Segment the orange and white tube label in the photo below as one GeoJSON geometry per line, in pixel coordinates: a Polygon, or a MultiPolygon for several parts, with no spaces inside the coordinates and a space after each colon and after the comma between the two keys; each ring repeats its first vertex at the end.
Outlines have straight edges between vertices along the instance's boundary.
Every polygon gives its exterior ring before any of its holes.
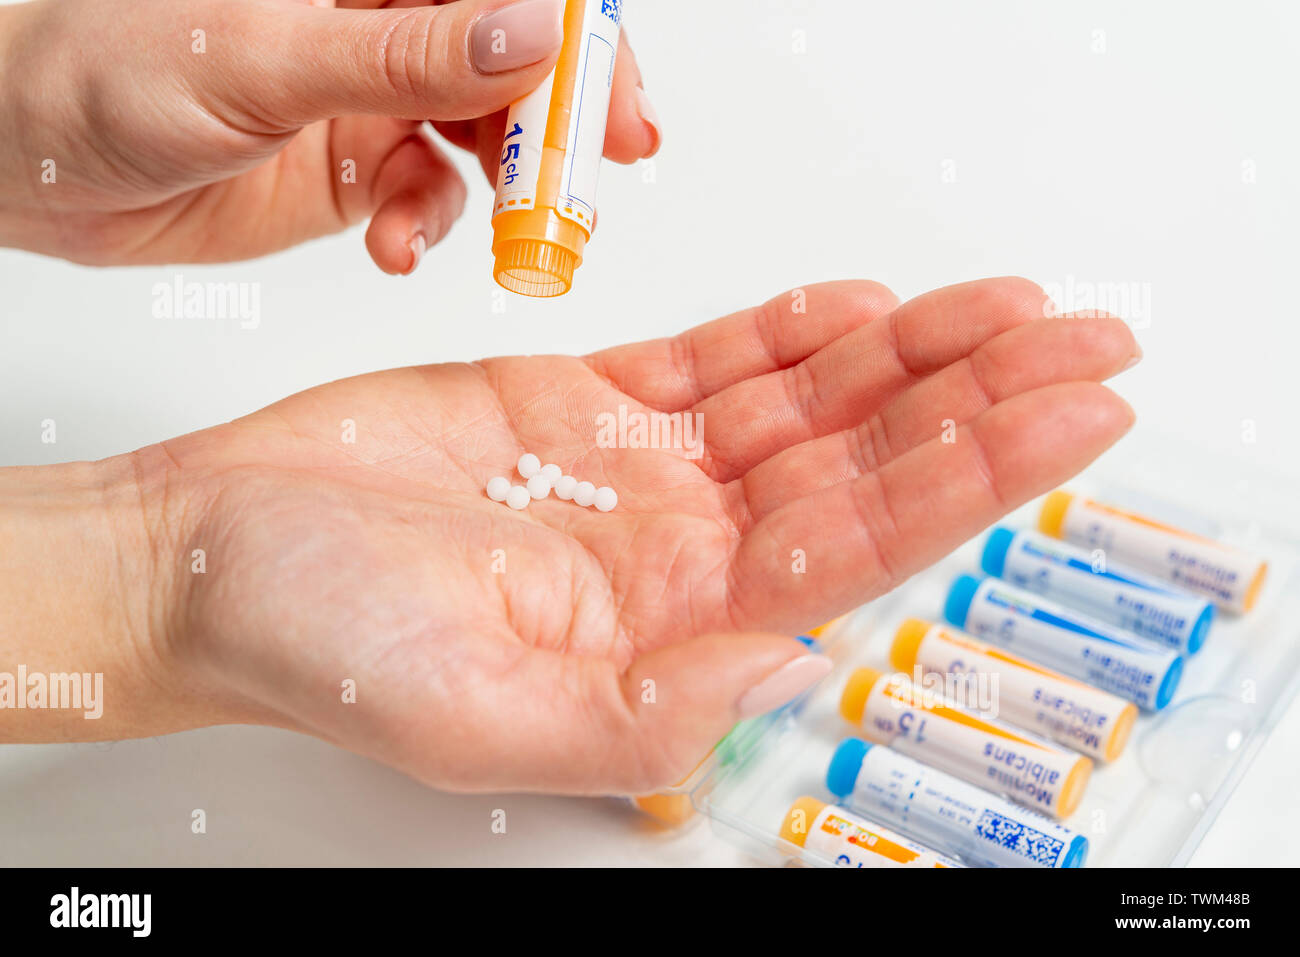
{"type": "Polygon", "coordinates": [[[1255,556],[1225,544],[1101,503],[1058,490],[1046,497],[1040,517],[1040,531],[1086,548],[1100,549],[1115,561],[1153,574],[1187,592],[1210,599],[1220,607],[1238,613],[1250,611],[1258,599],[1266,575],[1267,563],[1255,556]]]}
{"type": "Polygon", "coordinates": [[[787,812],[781,828],[782,838],[838,866],[856,868],[885,868],[898,867],[927,868],[962,867],[959,863],[842,808],[807,796],[798,799],[787,812]]]}
{"type": "Polygon", "coordinates": [[[889,675],[863,668],[852,674],[841,701],[842,715],[858,724],[867,740],[889,747],[1037,811],[1062,818],[1074,812],[1081,800],[1093,767],[1090,758],[1070,753],[1010,726],[978,717],[947,698],[917,687],[900,674],[889,675]]]}

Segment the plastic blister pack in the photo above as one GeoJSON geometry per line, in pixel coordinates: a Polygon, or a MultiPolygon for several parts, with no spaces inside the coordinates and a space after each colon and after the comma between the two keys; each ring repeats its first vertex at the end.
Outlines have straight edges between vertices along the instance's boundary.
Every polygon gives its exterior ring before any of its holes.
{"type": "MultiPolygon", "coordinates": [[[[1087,866],[1182,866],[1188,861],[1300,685],[1300,515],[1291,486],[1283,479],[1242,483],[1226,467],[1189,469],[1195,451],[1150,439],[1130,440],[1128,460],[1116,452],[1068,488],[1249,551],[1270,563],[1257,606],[1246,615],[1219,614],[1204,647],[1186,659],[1181,682],[1171,702],[1159,712],[1142,712],[1119,759],[1097,764],[1080,806],[1062,823],[1089,839],[1087,866]]],[[[692,788],[692,802],[720,834],[769,864],[833,865],[831,858],[781,839],[779,830],[788,808],[804,794],[834,802],[826,784],[827,767],[842,740],[861,733],[840,715],[840,699],[850,674],[860,666],[891,672],[889,651],[900,623],[911,617],[942,623],[945,599],[956,576],[979,573],[984,533],[895,590],[838,621],[825,638],[837,647],[837,666],[799,707],[772,718],[742,756],[710,768],[692,788]]],[[[1042,499],[1014,512],[1003,524],[1017,529],[1034,527],[1042,499]]]]}

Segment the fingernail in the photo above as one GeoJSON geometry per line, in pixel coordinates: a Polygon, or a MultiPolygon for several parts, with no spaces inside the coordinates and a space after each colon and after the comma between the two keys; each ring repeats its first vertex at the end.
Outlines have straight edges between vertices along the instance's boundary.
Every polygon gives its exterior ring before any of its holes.
{"type": "Polygon", "coordinates": [[[564,0],[518,0],[510,5],[481,17],[473,27],[471,37],[471,53],[475,68],[483,74],[496,74],[520,68],[544,59],[560,47],[563,41],[563,22],[564,0]]]}
{"type": "Polygon", "coordinates": [[[427,244],[424,233],[420,232],[415,234],[408,244],[412,256],[410,264],[403,275],[409,275],[415,271],[419,264],[427,248],[427,244]]]}
{"type": "Polygon", "coordinates": [[[650,128],[652,135],[652,145],[646,157],[654,156],[659,150],[662,140],[662,133],[658,115],[645,92],[641,87],[637,87],[634,94],[635,104],[638,113],[645,124],[650,128]]]}
{"type": "Polygon", "coordinates": [[[737,702],[737,709],[742,719],[750,718],[770,711],[790,701],[828,674],[832,667],[831,659],[824,655],[804,655],[789,662],[746,691],[737,702]]]}
{"type": "Polygon", "coordinates": [[[1122,368],[1121,371],[1126,371],[1139,363],[1142,359],[1144,354],[1139,345],[1137,351],[1126,363],[1122,368]]]}

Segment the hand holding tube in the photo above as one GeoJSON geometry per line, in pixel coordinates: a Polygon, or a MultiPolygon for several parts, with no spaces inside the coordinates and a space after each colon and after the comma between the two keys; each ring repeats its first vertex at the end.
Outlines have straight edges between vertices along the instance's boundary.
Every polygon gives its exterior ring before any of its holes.
{"type": "MultiPolygon", "coordinates": [[[[90,264],[213,262],[252,258],[371,219],[366,240],[372,259],[388,273],[410,273],[426,249],[441,240],[462,210],[465,187],[452,164],[421,125],[428,118],[448,141],[475,153],[494,179],[507,106],[543,82],[556,62],[562,40],[562,0],[463,0],[439,5],[401,0],[340,0],[338,9],[288,0],[42,0],[0,9],[0,243],[90,264]]],[[[630,162],[657,149],[658,134],[633,55],[624,43],[619,49],[606,152],[614,160],[630,162]]]]}

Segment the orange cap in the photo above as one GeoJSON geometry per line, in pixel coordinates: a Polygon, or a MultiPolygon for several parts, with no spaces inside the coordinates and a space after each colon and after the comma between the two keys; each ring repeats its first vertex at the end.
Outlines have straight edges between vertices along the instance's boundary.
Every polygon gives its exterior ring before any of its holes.
{"type": "Polygon", "coordinates": [[[682,824],[693,816],[694,808],[689,794],[680,793],[674,794],[661,793],[635,797],[633,802],[645,813],[668,825],[675,826],[682,824]]]}
{"type": "Polygon", "coordinates": [[[810,796],[802,796],[795,801],[787,812],[782,822],[780,833],[780,838],[800,847],[804,847],[808,832],[811,828],[815,819],[827,805],[826,803],[810,796]]]}
{"type": "Polygon", "coordinates": [[[567,293],[571,287],[575,270],[581,263],[588,235],[580,226],[561,217],[553,207],[540,207],[536,209],[504,212],[494,219],[494,277],[501,286],[518,294],[539,298],[553,297],[567,293]]]}
{"type": "Polygon", "coordinates": [[[818,638],[835,625],[844,620],[848,616],[841,616],[802,633],[809,637],[818,638]]]}
{"type": "Polygon", "coordinates": [[[914,618],[904,620],[897,630],[890,654],[891,666],[896,670],[910,675],[915,667],[921,643],[932,627],[930,623],[914,618]]]}
{"type": "Polygon", "coordinates": [[[1250,612],[1257,602],[1267,575],[1268,567],[1267,561],[1261,561],[1243,599],[1243,612],[1250,612]]]}
{"type": "Polygon", "coordinates": [[[1120,713],[1116,720],[1105,748],[1105,760],[1109,762],[1117,759],[1122,753],[1129,738],[1139,711],[1136,706],[1130,702],[1120,713]]]}
{"type": "Polygon", "coordinates": [[[1066,513],[1073,501],[1075,496],[1071,493],[1061,490],[1057,490],[1048,494],[1044,500],[1040,513],[1038,523],[1039,529],[1042,533],[1058,539],[1063,538],[1063,526],[1066,513]]]}
{"type": "Polygon", "coordinates": [[[584,21],[586,3],[567,3],[564,18],[564,39],[553,77],[538,172],[536,195],[532,207],[500,209],[500,202],[493,220],[494,279],[503,287],[518,294],[538,298],[564,295],[571,287],[575,270],[582,264],[584,248],[594,228],[594,219],[567,200],[561,185],[566,155],[577,145],[569,142],[570,120],[582,81],[583,65],[579,63],[585,38],[584,21]]]}
{"type": "Polygon", "coordinates": [[[1066,818],[1073,814],[1082,800],[1093,769],[1093,762],[1089,758],[1080,756],[1068,774],[1060,792],[1056,815],[1061,818],[1066,818]]]}
{"type": "Polygon", "coordinates": [[[865,712],[866,700],[872,689],[882,676],[882,672],[869,668],[858,668],[850,675],[840,702],[840,712],[845,719],[854,724],[860,723],[865,712]]]}

